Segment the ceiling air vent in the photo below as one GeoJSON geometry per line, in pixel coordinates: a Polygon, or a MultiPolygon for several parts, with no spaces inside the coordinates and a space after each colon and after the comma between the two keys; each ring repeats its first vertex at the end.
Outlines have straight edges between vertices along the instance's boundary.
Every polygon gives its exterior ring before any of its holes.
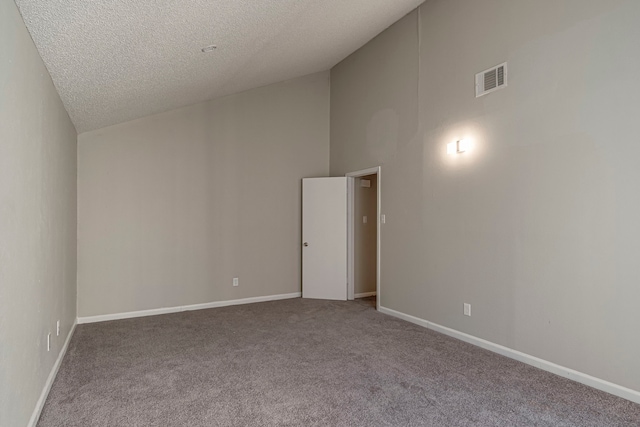
{"type": "Polygon", "coordinates": [[[507,86],[507,62],[496,66],[477,74],[475,78],[476,98],[502,88],[507,86]]]}

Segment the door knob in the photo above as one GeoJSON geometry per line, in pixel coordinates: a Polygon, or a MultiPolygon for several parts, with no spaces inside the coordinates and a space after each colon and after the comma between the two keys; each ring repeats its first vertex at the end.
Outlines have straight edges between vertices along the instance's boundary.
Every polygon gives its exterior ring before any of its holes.
{"type": "Polygon", "coordinates": [[[309,246],[308,242],[304,242],[303,245],[304,247],[308,247],[309,246]]]}

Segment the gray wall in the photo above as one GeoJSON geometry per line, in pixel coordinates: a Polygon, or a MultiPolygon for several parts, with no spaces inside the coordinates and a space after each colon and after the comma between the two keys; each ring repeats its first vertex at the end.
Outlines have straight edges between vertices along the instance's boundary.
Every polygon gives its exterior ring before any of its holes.
{"type": "Polygon", "coordinates": [[[81,317],[296,292],[300,292],[301,236],[301,181],[302,177],[327,176],[329,161],[329,72],[316,74],[79,135],[79,209],[78,310],[81,317]],[[232,277],[239,277],[239,287],[232,287],[232,277]]]}
{"type": "Polygon", "coordinates": [[[506,0],[430,0],[331,70],[331,173],[336,175],[382,164],[382,206],[387,219],[382,231],[382,305],[554,362],[636,390],[640,390],[640,340],[636,339],[640,317],[636,306],[640,298],[640,190],[640,146],[638,136],[640,58],[633,43],[640,38],[640,2],[633,0],[514,1],[506,0]],[[509,87],[476,100],[474,96],[474,74],[504,61],[509,61],[509,87]],[[462,155],[446,155],[446,144],[462,136],[473,139],[473,150],[462,155]],[[472,317],[463,317],[463,302],[472,303],[472,317]]]}
{"type": "Polygon", "coordinates": [[[13,1],[0,0],[0,426],[26,426],[48,377],[74,322],[76,312],[76,133],[13,1]],[[46,338],[48,332],[52,333],[51,352],[46,351],[46,338]],[[56,336],[56,320],[61,320],[61,334],[56,336]]]}
{"type": "Polygon", "coordinates": [[[355,213],[354,242],[354,294],[374,292],[376,291],[377,233],[377,175],[374,174],[355,179],[355,186],[354,197],[355,205],[354,209],[355,213]],[[370,187],[362,187],[360,182],[364,179],[370,181],[370,187]],[[367,223],[363,223],[363,216],[367,216],[367,223]]]}

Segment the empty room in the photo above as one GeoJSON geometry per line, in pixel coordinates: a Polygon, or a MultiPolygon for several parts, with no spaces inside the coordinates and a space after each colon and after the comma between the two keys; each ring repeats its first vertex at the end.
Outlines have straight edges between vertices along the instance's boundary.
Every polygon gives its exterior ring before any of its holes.
{"type": "Polygon", "coordinates": [[[0,427],[207,426],[640,426],[640,132],[636,126],[640,113],[640,0],[113,0],[0,0],[0,427]]]}

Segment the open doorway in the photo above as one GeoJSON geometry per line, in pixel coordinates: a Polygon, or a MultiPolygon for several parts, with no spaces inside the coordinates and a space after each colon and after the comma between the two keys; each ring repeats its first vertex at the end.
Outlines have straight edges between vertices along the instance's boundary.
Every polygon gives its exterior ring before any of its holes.
{"type": "Polygon", "coordinates": [[[380,166],[347,174],[348,182],[348,283],[347,295],[349,300],[357,299],[362,303],[370,304],[378,309],[380,299],[380,226],[381,220],[380,209],[381,205],[380,176],[380,166]]]}

